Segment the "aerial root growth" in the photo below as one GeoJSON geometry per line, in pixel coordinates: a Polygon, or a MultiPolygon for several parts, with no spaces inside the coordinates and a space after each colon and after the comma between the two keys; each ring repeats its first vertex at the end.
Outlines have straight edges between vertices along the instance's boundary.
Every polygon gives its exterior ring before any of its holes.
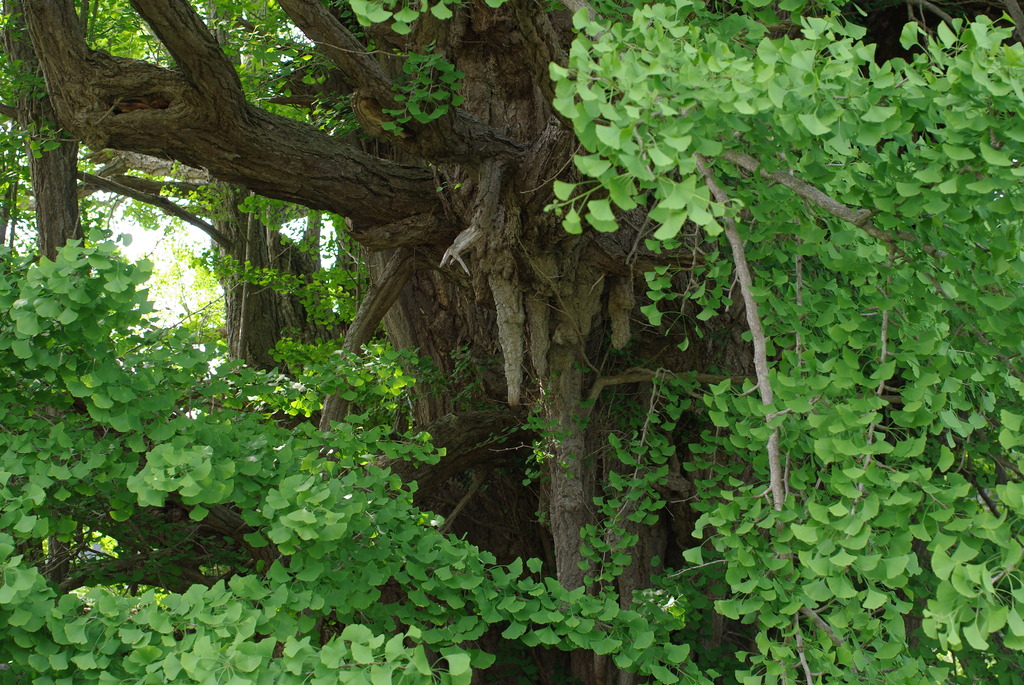
{"type": "Polygon", "coordinates": [[[523,376],[523,365],[525,345],[525,330],[524,325],[526,320],[522,290],[519,285],[509,278],[493,273],[487,277],[496,307],[497,317],[498,336],[504,359],[504,368],[508,393],[508,401],[511,406],[519,406],[523,376]]]}

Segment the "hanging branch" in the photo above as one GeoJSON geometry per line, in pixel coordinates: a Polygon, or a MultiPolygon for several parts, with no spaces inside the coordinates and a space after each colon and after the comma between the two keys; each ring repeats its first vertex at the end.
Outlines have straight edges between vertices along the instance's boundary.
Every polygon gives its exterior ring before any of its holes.
{"type": "MultiPolygon", "coordinates": [[[[763,178],[774,181],[788,188],[801,197],[839,219],[849,222],[860,228],[873,237],[895,247],[897,239],[904,241],[918,243],[918,238],[912,233],[905,231],[886,232],[878,228],[870,219],[877,211],[865,209],[856,210],[841,203],[814,186],[785,171],[769,172],[761,168],[760,161],[749,155],[732,151],[727,151],[722,154],[722,158],[751,173],[759,173],[763,178]]],[[[919,243],[923,251],[933,257],[943,257],[944,253],[930,245],[919,243]]]]}
{"type": "MultiPolygon", "coordinates": [[[[769,378],[766,337],[759,317],[757,303],[753,294],[753,280],[745,255],[744,246],[733,217],[725,216],[723,220],[725,233],[732,250],[735,264],[736,274],[744,301],[747,323],[752,336],[754,348],[754,363],[758,389],[763,405],[770,405],[775,400],[769,378]]],[[[772,430],[767,444],[770,478],[769,489],[772,495],[774,509],[782,511],[786,496],[783,470],[781,465],[778,427],[772,430]]],[[[704,156],[697,154],[695,157],[697,168],[704,177],[706,185],[717,202],[725,205],[730,198],[717,184],[704,156]]]]}

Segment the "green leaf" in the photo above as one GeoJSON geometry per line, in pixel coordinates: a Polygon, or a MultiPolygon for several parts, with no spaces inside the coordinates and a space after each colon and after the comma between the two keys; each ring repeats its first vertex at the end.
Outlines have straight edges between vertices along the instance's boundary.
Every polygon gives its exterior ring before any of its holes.
{"type": "Polygon", "coordinates": [[[553,184],[553,191],[557,199],[563,201],[567,201],[571,196],[576,186],[577,185],[556,180],[553,184]]]}
{"type": "Polygon", "coordinates": [[[444,20],[450,19],[453,15],[452,11],[448,7],[445,3],[441,2],[431,6],[430,11],[437,19],[444,20]]]}
{"type": "Polygon", "coordinates": [[[471,659],[469,655],[464,653],[455,653],[444,656],[449,665],[449,673],[453,676],[457,676],[469,672],[471,659]]]}
{"type": "Polygon", "coordinates": [[[823,123],[816,114],[810,113],[802,113],[798,115],[798,119],[811,134],[817,136],[822,136],[831,132],[831,128],[823,123]]]}
{"type": "Polygon", "coordinates": [[[614,232],[619,227],[607,199],[590,200],[587,206],[589,211],[586,216],[587,221],[597,230],[601,232],[614,232]]]}

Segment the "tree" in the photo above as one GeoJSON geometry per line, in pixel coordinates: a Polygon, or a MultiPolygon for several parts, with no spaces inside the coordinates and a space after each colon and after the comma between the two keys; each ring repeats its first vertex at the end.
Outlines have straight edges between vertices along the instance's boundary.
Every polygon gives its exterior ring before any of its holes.
{"type": "MultiPolygon", "coordinates": [[[[952,9],[921,1],[919,21],[872,40],[901,47],[901,56],[878,60],[855,7],[801,2],[594,4],[336,2],[210,3],[205,19],[185,0],[133,1],[117,21],[142,20],[160,44],[147,61],[118,54],[118,42],[83,29],[96,3],[22,0],[24,18],[59,126],[94,152],[109,148],[171,159],[217,178],[221,208],[197,219],[235,262],[237,282],[256,286],[261,268],[313,281],[317,258],[255,259],[298,248],[268,228],[268,198],[345,218],[348,236],[365,249],[370,285],[342,336],[283,298],[243,285],[227,311],[231,355],[249,366],[220,365],[184,333],[147,329],[143,266],[127,266],[97,233],[31,265],[9,255],[0,285],[3,425],[0,604],[11,671],[42,678],[250,681],[460,682],[513,680],[607,682],[1018,682],[1024,636],[1020,527],[1022,510],[1021,239],[1024,51],[1000,17],[952,18],[952,9]],[[280,113],[294,104],[313,105],[311,124],[280,113]],[[290,375],[272,371],[271,347],[290,375]]],[[[320,236],[315,213],[305,235],[320,236]]]]}

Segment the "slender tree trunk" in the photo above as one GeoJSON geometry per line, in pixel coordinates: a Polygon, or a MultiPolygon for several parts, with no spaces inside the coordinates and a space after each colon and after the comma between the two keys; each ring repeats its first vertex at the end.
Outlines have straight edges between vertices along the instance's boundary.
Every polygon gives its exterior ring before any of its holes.
{"type": "Polygon", "coordinates": [[[282,236],[279,230],[270,226],[254,212],[243,212],[238,208],[249,192],[226,184],[218,184],[218,192],[223,195],[215,213],[214,225],[218,231],[229,238],[230,248],[220,248],[222,257],[228,258],[222,283],[225,292],[226,324],[230,356],[257,368],[268,369],[280,366],[270,353],[282,338],[287,336],[303,343],[318,343],[335,338],[340,333],[337,328],[313,320],[303,301],[303,296],[315,301],[316,293],[301,293],[296,290],[310,284],[313,276],[320,268],[318,258],[303,250],[301,246],[282,236]]]}

